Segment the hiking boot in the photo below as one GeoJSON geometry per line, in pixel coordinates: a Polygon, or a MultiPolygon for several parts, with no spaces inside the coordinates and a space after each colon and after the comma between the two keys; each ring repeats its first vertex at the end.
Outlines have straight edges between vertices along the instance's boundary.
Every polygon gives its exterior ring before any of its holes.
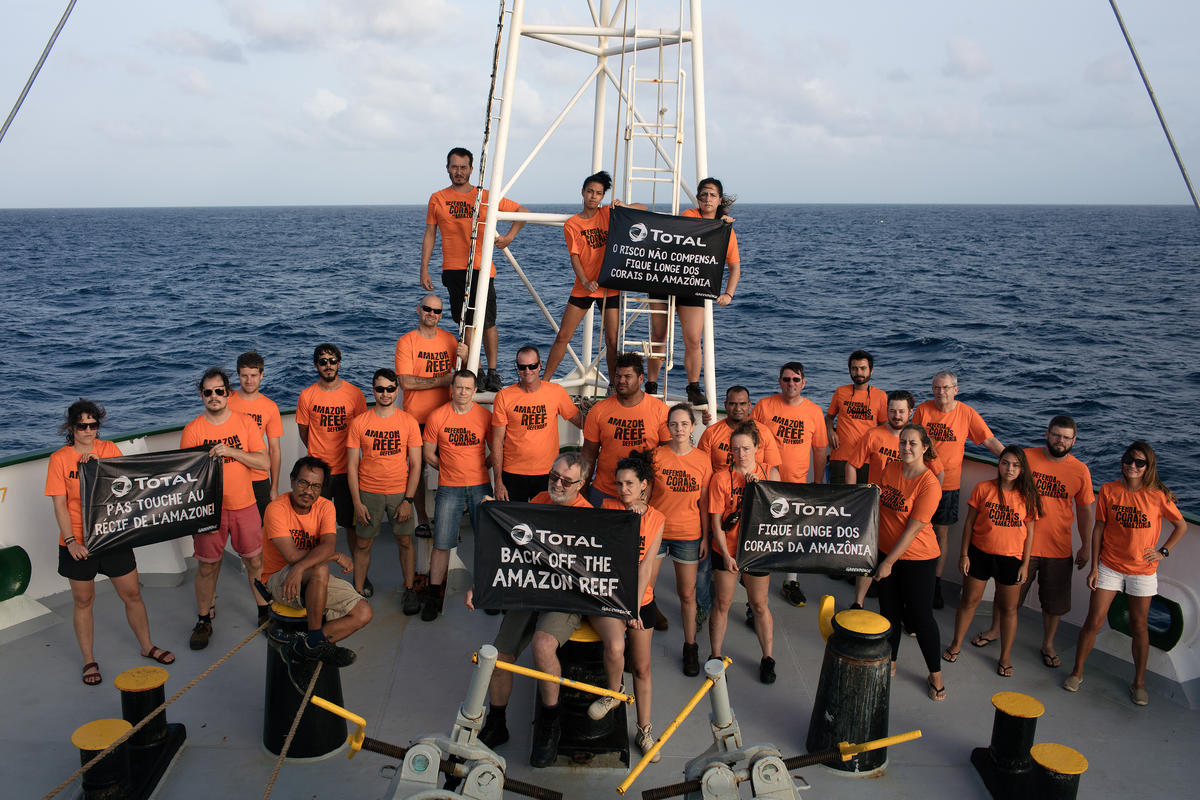
{"type": "Polygon", "coordinates": [[[420,616],[422,621],[430,622],[436,620],[442,611],[443,601],[443,591],[444,585],[436,585],[430,584],[422,600],[422,606],[420,616]]]}
{"type": "MultiPolygon", "coordinates": [[[[622,702],[618,698],[606,695],[602,695],[589,705],[587,713],[590,719],[598,721],[602,719],[622,702]]],[[[620,691],[625,690],[622,684],[620,691]]]]}
{"type": "Polygon", "coordinates": [[[406,587],[403,592],[402,599],[402,611],[407,616],[412,616],[418,614],[421,610],[421,599],[419,594],[413,590],[406,587]]]}
{"type": "Polygon", "coordinates": [[[657,395],[659,391],[659,386],[657,381],[646,381],[644,385],[644,393],[652,395],[657,395]]]}
{"type": "Polygon", "coordinates": [[[488,747],[493,749],[507,742],[510,737],[505,720],[494,714],[489,714],[477,737],[478,741],[488,747]]]}
{"type": "Polygon", "coordinates": [[[360,593],[364,598],[371,598],[374,593],[374,588],[373,584],[368,577],[364,577],[363,587],[360,593]]]}
{"type": "Polygon", "coordinates": [[[776,681],[775,664],[775,659],[768,657],[763,657],[760,662],[760,681],[764,684],[772,684],[776,681]]]}
{"type": "Polygon", "coordinates": [[[945,604],[942,593],[942,582],[940,578],[936,578],[934,595],[932,605],[933,609],[938,610],[943,609],[945,604]]]}
{"type": "Polygon", "coordinates": [[[708,401],[700,387],[699,382],[693,382],[686,385],[685,389],[688,402],[695,406],[701,406],[708,405],[708,401]]]}
{"type": "Polygon", "coordinates": [[[212,617],[211,614],[207,616],[199,616],[198,621],[195,625],[189,639],[189,647],[193,650],[201,650],[207,647],[213,631],[212,626],[212,617]]]}
{"type": "Polygon", "coordinates": [[[795,607],[802,607],[806,605],[806,596],[796,581],[786,581],[781,588],[781,595],[788,603],[795,607]]]}
{"type": "Polygon", "coordinates": [[[482,389],[488,392],[499,392],[503,387],[502,380],[498,372],[493,369],[489,369],[485,380],[482,389]]]}
{"type": "MultiPolygon", "coordinates": [[[[637,726],[637,732],[635,738],[636,745],[642,750],[643,754],[647,753],[653,748],[656,743],[652,729],[652,724],[648,723],[645,727],[637,726]]],[[[655,753],[650,763],[657,763],[660,759],[660,753],[655,753]]]]}
{"type": "Polygon", "coordinates": [[[558,747],[561,737],[561,723],[557,713],[552,720],[547,720],[543,713],[534,724],[530,758],[531,766],[539,768],[552,766],[557,759],[558,747]]]}
{"type": "Polygon", "coordinates": [[[683,646],[682,659],[682,670],[684,675],[690,677],[698,675],[700,670],[698,655],[698,643],[687,644],[686,642],[683,646]]]}

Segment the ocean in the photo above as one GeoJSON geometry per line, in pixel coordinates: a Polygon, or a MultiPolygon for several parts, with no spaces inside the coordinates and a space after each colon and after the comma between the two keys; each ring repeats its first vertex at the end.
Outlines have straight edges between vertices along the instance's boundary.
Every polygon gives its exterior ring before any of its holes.
{"type": "MultiPolygon", "coordinates": [[[[778,365],[796,359],[806,365],[806,395],[825,407],[835,387],[847,382],[846,357],[857,348],[875,355],[875,387],[909,389],[923,402],[935,372],[947,368],[959,374],[960,400],[975,406],[1003,443],[1038,444],[1052,414],[1069,413],[1080,425],[1075,454],[1089,464],[1098,483],[1119,477],[1119,456],[1130,440],[1145,439],[1157,450],[1160,475],[1187,511],[1200,514],[1200,305],[1200,220],[1191,207],[823,205],[735,205],[743,274],[734,304],[716,310],[717,387],[744,383],[756,398],[774,392],[778,365]]],[[[1,332],[8,354],[0,363],[0,381],[6,388],[0,425],[0,459],[59,446],[56,428],[68,403],[83,395],[107,406],[106,436],[181,425],[203,410],[194,383],[210,364],[232,369],[237,353],[256,348],[267,360],[263,391],[287,409],[313,380],[312,347],[330,340],[344,351],[342,376],[364,388],[377,367],[392,365],[395,339],[415,326],[424,206],[0,210],[1,332]]],[[[573,280],[560,229],[530,225],[511,248],[557,320],[573,280]]],[[[498,282],[502,375],[512,383],[514,350],[529,342],[547,349],[555,334],[502,258],[498,282]]],[[[577,206],[536,206],[531,210],[575,213],[577,206]]],[[[671,386],[683,385],[681,355],[671,386]]]]}

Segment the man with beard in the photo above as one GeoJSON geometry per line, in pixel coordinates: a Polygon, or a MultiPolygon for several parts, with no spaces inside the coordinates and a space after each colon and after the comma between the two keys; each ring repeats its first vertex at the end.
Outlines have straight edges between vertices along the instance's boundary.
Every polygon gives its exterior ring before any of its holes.
{"type": "Polygon", "coordinates": [[[847,484],[847,459],[855,450],[858,441],[870,431],[887,420],[887,400],[883,391],[874,392],[870,382],[873,372],[874,358],[868,351],[857,350],[848,357],[848,369],[852,383],[839,387],[834,393],[825,415],[829,445],[833,448],[828,461],[829,480],[831,484],[847,484]]]}
{"type": "MultiPolygon", "coordinates": [[[[900,461],[898,450],[899,432],[911,419],[915,404],[915,397],[908,391],[899,390],[887,393],[887,418],[885,424],[874,427],[859,439],[854,449],[848,453],[846,467],[846,484],[867,483],[871,476],[879,477],[888,463],[900,461]]],[[[938,457],[928,465],[941,482],[945,470],[938,457]]]]}
{"type": "Polygon", "coordinates": [[[278,495],[282,460],[281,441],[283,433],[281,416],[277,404],[261,393],[260,388],[266,363],[258,351],[249,351],[238,356],[236,363],[236,372],[239,378],[239,388],[229,395],[228,403],[231,410],[243,413],[253,419],[266,438],[270,469],[266,471],[252,470],[252,479],[259,515],[265,514],[266,505],[278,495]]]}
{"type": "MultiPolygon", "coordinates": [[[[714,473],[728,469],[732,462],[729,443],[733,431],[751,417],[752,404],[749,391],[745,386],[735,385],[727,389],[725,400],[726,418],[716,424],[711,424],[711,417],[706,409],[703,414],[706,427],[695,447],[709,455],[714,473]]],[[[757,425],[760,439],[755,460],[767,469],[781,464],[779,446],[769,426],[757,425]]]]}
{"type": "MultiPolygon", "coordinates": [[[[1073,517],[1080,535],[1080,547],[1073,559],[1076,570],[1082,570],[1090,560],[1092,534],[1095,515],[1093,486],[1089,468],[1070,453],[1076,441],[1076,423],[1071,417],[1059,415],[1052,418],[1045,434],[1045,446],[1024,449],[1044,511],[1035,525],[1032,553],[1027,577],[1021,588],[1018,607],[1023,605],[1035,575],[1038,581],[1043,623],[1042,659],[1047,667],[1056,668],[1062,664],[1054,646],[1054,638],[1061,616],[1069,612],[1071,605],[1072,525],[1073,517]]],[[[994,613],[991,627],[976,636],[972,643],[984,647],[998,637],[999,626],[994,613]]]]}

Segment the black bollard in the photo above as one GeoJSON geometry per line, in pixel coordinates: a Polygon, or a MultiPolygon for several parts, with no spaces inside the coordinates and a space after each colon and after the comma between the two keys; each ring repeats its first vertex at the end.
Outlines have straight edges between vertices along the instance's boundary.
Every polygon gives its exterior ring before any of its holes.
{"type": "MultiPolygon", "coordinates": [[[[887,737],[890,693],[890,646],[887,638],[891,626],[885,617],[867,610],[844,610],[832,618],[832,633],[828,639],[810,722],[806,745],[810,753],[830,749],[842,741],[861,742],[887,737]]],[[[880,774],[886,766],[886,748],[856,755],[850,761],[831,764],[832,768],[847,772],[880,774]]]]}
{"type": "Polygon", "coordinates": [[[1000,800],[1018,800],[1029,797],[1032,779],[1032,765],[1030,750],[1035,736],[1037,720],[1044,712],[1043,704],[1031,696],[1016,692],[998,692],[991,698],[995,711],[991,741],[989,748],[976,748],[972,751],[971,760],[993,798],[1000,800]]]}
{"type": "MultiPolygon", "coordinates": [[[[84,800],[122,800],[128,796],[130,789],[130,766],[126,741],[85,772],[82,779],[83,795],[84,800]]],[[[111,719],[100,719],[85,724],[76,729],[71,738],[72,744],[79,749],[81,765],[87,764],[90,760],[132,729],[132,725],[125,720],[111,719]]]]}
{"type": "MultiPolygon", "coordinates": [[[[263,744],[269,752],[279,756],[303,697],[306,685],[297,689],[289,677],[287,665],[292,641],[306,632],[306,612],[274,601],[271,605],[266,669],[263,744]]],[[[304,759],[319,758],[337,751],[347,740],[347,725],[343,718],[310,704],[304,711],[288,753],[288,759],[304,759]]],[[[325,664],[318,677],[313,694],[340,706],[344,705],[339,669],[325,664]]]]}
{"type": "Polygon", "coordinates": [[[1077,796],[1081,775],[1088,769],[1088,761],[1081,753],[1067,746],[1050,743],[1040,743],[1032,747],[1030,754],[1034,764],[1033,796],[1040,800],[1074,800],[1077,796]]]}
{"type": "MultiPolygon", "coordinates": [[[[600,767],[628,766],[629,761],[626,706],[623,702],[600,720],[592,720],[586,712],[598,695],[562,686],[559,703],[562,734],[558,750],[561,757],[569,758],[574,763],[600,767]]],[[[558,650],[563,678],[602,687],[608,685],[604,668],[602,641],[593,628],[585,621],[558,650]]],[[[541,693],[537,693],[536,715],[541,713],[541,693]]],[[[626,691],[632,688],[626,683],[626,691]]]]}
{"type": "MultiPolygon", "coordinates": [[[[167,724],[165,710],[154,715],[153,719],[133,735],[127,742],[132,785],[129,800],[137,800],[150,796],[186,738],[186,730],[183,724],[167,724]]],[[[122,717],[134,727],[163,703],[165,698],[165,684],[168,679],[168,670],[155,666],[129,668],[118,675],[113,684],[121,693],[122,717]]]]}

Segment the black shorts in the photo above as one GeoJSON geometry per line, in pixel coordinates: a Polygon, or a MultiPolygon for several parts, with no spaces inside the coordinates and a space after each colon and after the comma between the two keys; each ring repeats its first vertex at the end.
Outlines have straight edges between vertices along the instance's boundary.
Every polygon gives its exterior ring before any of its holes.
{"type": "Polygon", "coordinates": [[[846,483],[846,471],[847,461],[843,460],[828,460],[827,465],[830,485],[840,485],[846,483]]]}
{"type": "Polygon", "coordinates": [[[956,523],[958,519],[959,495],[960,493],[958,489],[949,491],[943,491],[939,504],[932,518],[931,523],[935,525],[947,526],[956,523]]]}
{"type": "Polygon", "coordinates": [[[354,523],[354,504],[350,494],[347,475],[345,473],[329,475],[322,488],[322,496],[333,501],[335,509],[335,520],[338,525],[344,527],[352,527],[354,523]]]}
{"type": "MultiPolygon", "coordinates": [[[[461,323],[466,289],[466,270],[442,270],[442,284],[447,288],[451,306],[452,317],[455,323],[461,323]]],[[[484,329],[496,327],[496,315],[497,301],[494,280],[489,282],[487,305],[485,310],[484,329]]],[[[470,313],[466,321],[468,325],[473,324],[473,313],[470,313]]],[[[472,291],[474,292],[474,281],[478,276],[478,272],[473,278],[473,286],[472,291]]]]}
{"type": "Polygon", "coordinates": [[[61,576],[70,580],[83,581],[93,581],[98,573],[111,578],[120,577],[136,570],[136,562],[132,548],[123,548],[93,556],[77,561],[70,556],[68,548],[60,545],[58,572],[61,576]]]}
{"type": "MultiPolygon", "coordinates": [[[[713,571],[728,571],[725,566],[723,557],[714,546],[710,558],[713,571]]],[[[751,577],[766,577],[770,573],[764,572],[742,570],[741,573],[751,577]]]]}
{"type": "Polygon", "coordinates": [[[653,598],[651,601],[639,608],[639,616],[645,630],[653,630],[656,626],[659,615],[659,610],[653,598]]]}
{"type": "Polygon", "coordinates": [[[510,501],[517,502],[527,502],[540,493],[548,490],[548,474],[538,475],[527,475],[502,472],[502,479],[509,496],[510,501]]]}
{"type": "MultiPolygon", "coordinates": [[[[685,296],[675,296],[675,303],[676,307],[703,307],[705,302],[704,298],[685,296]]],[[[662,294],[649,294],[648,296],[651,301],[667,302],[668,295],[662,294]]]]}
{"type": "Polygon", "coordinates": [[[260,518],[264,516],[266,507],[270,501],[270,494],[271,480],[269,478],[253,481],[252,483],[256,504],[259,512],[260,518]]]}
{"type": "Polygon", "coordinates": [[[983,551],[971,544],[967,553],[970,563],[968,576],[985,582],[993,577],[998,585],[1013,586],[1018,585],[1018,573],[1021,563],[1021,559],[1016,557],[990,554],[983,551]]]}
{"type": "Polygon", "coordinates": [[[606,304],[609,309],[617,309],[619,305],[619,295],[615,294],[605,298],[600,298],[588,296],[581,297],[572,295],[568,299],[568,305],[587,310],[594,304],[599,308],[604,308],[606,304]]]}

